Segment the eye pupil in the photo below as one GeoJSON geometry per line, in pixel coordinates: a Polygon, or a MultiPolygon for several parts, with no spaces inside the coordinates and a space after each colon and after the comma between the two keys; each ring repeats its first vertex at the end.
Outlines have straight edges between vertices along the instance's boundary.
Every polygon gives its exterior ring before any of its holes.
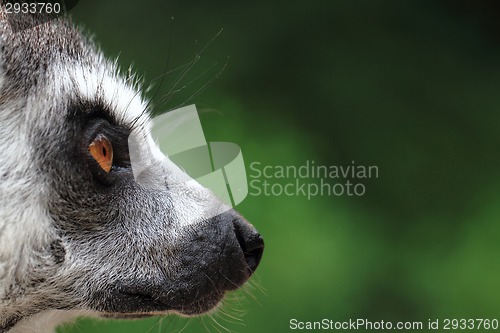
{"type": "Polygon", "coordinates": [[[100,134],[94,139],[88,147],[89,152],[93,158],[98,164],[106,173],[110,173],[113,163],[113,150],[112,145],[108,138],[102,134],[100,134]]]}

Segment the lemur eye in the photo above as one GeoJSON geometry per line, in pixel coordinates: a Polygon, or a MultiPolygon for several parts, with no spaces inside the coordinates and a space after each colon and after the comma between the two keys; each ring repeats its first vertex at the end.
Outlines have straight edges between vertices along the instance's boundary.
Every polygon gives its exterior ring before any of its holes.
{"type": "Polygon", "coordinates": [[[104,134],[99,134],[91,143],[88,147],[89,152],[103,170],[107,173],[109,173],[112,167],[113,163],[113,148],[111,143],[104,134]]]}

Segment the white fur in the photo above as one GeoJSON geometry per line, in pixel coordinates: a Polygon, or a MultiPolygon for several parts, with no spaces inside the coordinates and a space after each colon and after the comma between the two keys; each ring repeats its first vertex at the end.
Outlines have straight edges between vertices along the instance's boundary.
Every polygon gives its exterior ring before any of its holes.
{"type": "Polygon", "coordinates": [[[50,311],[46,311],[38,314],[17,324],[9,333],[48,333],[55,332],[56,328],[66,323],[72,322],[75,318],[83,316],[91,317],[93,313],[86,311],[64,311],[52,310],[50,311]]]}

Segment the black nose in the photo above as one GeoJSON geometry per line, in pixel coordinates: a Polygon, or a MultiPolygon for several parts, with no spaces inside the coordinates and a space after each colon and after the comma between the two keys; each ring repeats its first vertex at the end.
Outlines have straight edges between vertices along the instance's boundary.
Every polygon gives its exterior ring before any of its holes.
{"type": "Polygon", "coordinates": [[[236,216],[233,220],[234,229],[236,237],[243,252],[250,276],[256,270],[261,260],[264,248],[264,242],[261,236],[255,228],[248,222],[240,216],[236,216]]]}

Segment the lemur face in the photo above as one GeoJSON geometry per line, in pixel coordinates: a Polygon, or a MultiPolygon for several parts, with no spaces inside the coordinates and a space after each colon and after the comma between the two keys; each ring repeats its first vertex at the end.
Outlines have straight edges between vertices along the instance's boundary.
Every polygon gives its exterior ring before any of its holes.
{"type": "Polygon", "coordinates": [[[149,118],[145,102],[137,92],[140,87],[120,75],[116,65],[105,60],[99,51],[70,24],[63,20],[56,20],[15,33],[3,10],[0,14],[0,146],[3,150],[0,159],[0,332],[4,332],[25,319],[48,310],[74,310],[112,317],[138,317],[169,312],[191,315],[201,314],[214,308],[228,291],[240,287],[256,269],[263,251],[263,241],[255,229],[232,209],[206,220],[207,213],[227,210],[206,188],[183,180],[180,170],[157,150],[148,132],[149,118]],[[138,183],[134,178],[130,161],[128,142],[130,135],[155,151],[146,182],[138,183]]]}

